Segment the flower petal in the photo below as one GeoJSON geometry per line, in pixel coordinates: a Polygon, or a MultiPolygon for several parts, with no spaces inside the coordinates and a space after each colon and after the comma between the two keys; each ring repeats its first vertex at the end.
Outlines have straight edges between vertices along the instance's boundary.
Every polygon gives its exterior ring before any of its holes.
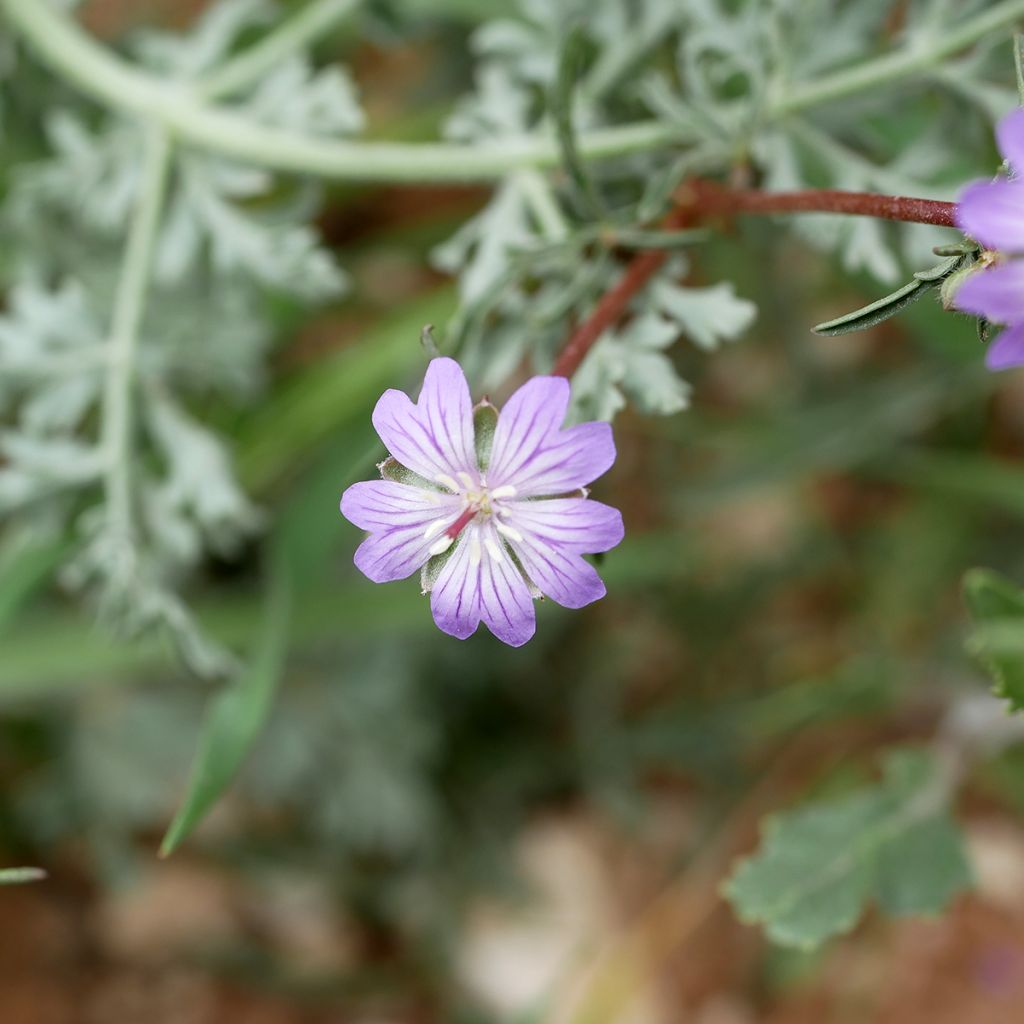
{"type": "Polygon", "coordinates": [[[969,186],[961,193],[957,206],[956,215],[957,225],[968,235],[988,248],[1009,252],[1024,252],[1024,182],[1000,180],[985,182],[977,182],[969,186]]]}
{"type": "Polygon", "coordinates": [[[477,469],[473,440],[472,404],[466,379],[459,364],[450,358],[435,358],[428,366],[418,403],[414,404],[405,393],[392,389],[385,392],[377,403],[372,416],[373,425],[391,455],[403,466],[433,482],[440,476],[456,477],[459,472],[468,472],[475,477],[477,469]]]}
{"type": "Polygon", "coordinates": [[[355,526],[371,531],[371,535],[357,549],[354,559],[356,566],[373,582],[386,582],[407,577],[420,569],[429,557],[429,550],[443,530],[445,524],[456,521],[462,502],[456,497],[389,481],[372,481],[353,484],[342,496],[341,511],[355,526]],[[439,525],[428,531],[435,522],[439,525]]]}
{"type": "Polygon", "coordinates": [[[954,300],[956,307],[966,312],[977,314],[998,323],[1012,323],[1024,321],[1024,260],[1015,260],[977,272],[967,278],[957,291],[954,300]]]}
{"type": "Polygon", "coordinates": [[[1024,108],[1017,108],[1001,119],[996,130],[996,136],[1001,154],[1008,161],[1017,175],[1024,173],[1024,108]]]}
{"type": "Polygon", "coordinates": [[[518,496],[550,495],[577,489],[590,483],[609,469],[616,456],[610,425],[606,423],[586,423],[562,430],[569,399],[569,383],[562,377],[535,377],[517,390],[501,410],[495,432],[488,477],[491,487],[513,486],[518,496]]]}
{"type": "Polygon", "coordinates": [[[498,639],[514,647],[524,645],[535,633],[535,613],[527,585],[506,550],[500,545],[492,527],[471,524],[464,531],[453,554],[441,571],[431,592],[431,606],[435,622],[442,631],[463,640],[475,631],[481,619],[498,639]]]}
{"type": "Polygon", "coordinates": [[[569,608],[579,608],[598,600],[606,594],[606,587],[594,567],[579,554],[548,543],[529,533],[523,533],[521,541],[513,542],[513,546],[527,574],[540,591],[560,605],[569,608]]]}
{"type": "Polygon", "coordinates": [[[1003,331],[988,348],[986,355],[986,366],[991,370],[996,371],[1024,365],[1024,324],[1018,324],[1003,331]]]}
{"type": "Polygon", "coordinates": [[[625,533],[621,513],[616,509],[596,501],[582,498],[508,502],[504,522],[523,535],[528,533],[538,542],[574,553],[594,553],[608,551],[620,543],[625,533]]]}

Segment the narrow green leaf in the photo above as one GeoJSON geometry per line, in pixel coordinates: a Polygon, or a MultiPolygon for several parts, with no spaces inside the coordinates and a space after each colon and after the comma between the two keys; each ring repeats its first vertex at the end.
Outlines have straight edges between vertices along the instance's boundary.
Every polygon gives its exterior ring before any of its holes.
{"type": "Polygon", "coordinates": [[[835,336],[867,329],[890,318],[921,297],[930,287],[929,283],[916,278],[894,292],[866,306],[830,321],[819,324],[812,328],[814,333],[826,336],[835,336]]]}
{"type": "Polygon", "coordinates": [[[1024,593],[1010,581],[996,573],[985,569],[973,569],[965,575],[963,586],[965,600],[976,628],[968,644],[995,681],[994,692],[1009,701],[1012,710],[1024,710],[1024,593]],[[1020,649],[1014,650],[1011,644],[997,644],[997,631],[1011,638],[1020,637],[1020,649]]]}
{"type": "Polygon", "coordinates": [[[8,885],[23,884],[42,880],[47,877],[46,872],[41,869],[28,867],[18,868],[0,869],[0,885],[8,885]]]}
{"type": "Polygon", "coordinates": [[[285,661],[291,616],[291,582],[285,565],[273,567],[266,605],[261,639],[251,664],[230,684],[211,700],[205,717],[186,795],[162,842],[160,853],[162,857],[169,856],[195,828],[220,797],[237,773],[262,729],[271,709],[274,695],[285,661]]]}
{"type": "Polygon", "coordinates": [[[783,945],[810,948],[855,926],[868,899],[875,898],[890,913],[936,912],[971,881],[959,835],[944,811],[948,795],[931,757],[919,751],[897,751],[888,757],[882,783],[842,798],[779,815],[766,822],[761,850],[741,862],[725,886],[725,893],[742,920],[763,925],[770,938],[783,945]]]}
{"type": "Polygon", "coordinates": [[[953,255],[931,268],[913,273],[915,279],[926,283],[936,283],[941,281],[958,270],[965,261],[963,255],[953,255]]]}
{"type": "Polygon", "coordinates": [[[64,539],[20,545],[0,558],[0,632],[6,628],[18,612],[45,583],[61,563],[68,551],[68,544],[64,539]]]}

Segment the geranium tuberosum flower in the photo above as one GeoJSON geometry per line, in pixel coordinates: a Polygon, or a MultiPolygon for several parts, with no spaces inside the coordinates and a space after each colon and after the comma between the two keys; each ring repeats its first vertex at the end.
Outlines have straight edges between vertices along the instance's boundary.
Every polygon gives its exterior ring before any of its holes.
{"type": "Polygon", "coordinates": [[[991,265],[970,275],[958,288],[954,302],[958,309],[983,317],[996,324],[1007,325],[987,351],[986,364],[994,371],[1024,364],[1024,259],[1006,258],[1024,255],[1024,109],[1017,109],[1005,117],[997,126],[997,139],[1000,151],[1012,170],[1012,177],[973,183],[962,192],[957,208],[957,222],[964,232],[991,252],[982,258],[991,265]]]}
{"type": "Polygon", "coordinates": [[[607,592],[594,567],[581,556],[613,549],[623,538],[622,518],[618,510],[588,498],[585,487],[611,467],[616,455],[609,423],[593,422],[562,429],[569,403],[569,381],[560,377],[535,377],[518,389],[499,412],[485,400],[474,411],[466,378],[458,364],[448,357],[431,360],[417,404],[401,391],[387,390],[377,403],[371,421],[392,458],[380,465],[383,480],[357,483],[346,490],[340,503],[343,515],[370,535],[355,552],[355,565],[373,582],[395,581],[420,571],[436,625],[461,640],[473,634],[481,621],[503,642],[520,647],[535,633],[534,597],[545,595],[564,607],[578,608],[597,600],[607,592]]]}

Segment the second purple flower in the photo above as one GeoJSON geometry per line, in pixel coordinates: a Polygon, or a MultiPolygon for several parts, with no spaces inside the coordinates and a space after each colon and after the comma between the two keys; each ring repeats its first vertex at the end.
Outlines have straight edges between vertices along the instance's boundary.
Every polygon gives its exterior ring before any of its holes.
{"type": "Polygon", "coordinates": [[[585,487],[611,467],[616,456],[610,424],[594,422],[563,429],[570,396],[569,382],[562,377],[535,377],[518,389],[500,412],[487,402],[473,407],[466,378],[455,360],[439,357],[430,362],[418,403],[396,389],[385,392],[373,410],[373,425],[392,458],[381,464],[382,481],[354,483],[342,496],[341,512],[355,525],[370,533],[355,553],[355,565],[373,582],[395,581],[420,571],[424,593],[430,592],[432,615],[439,628],[461,640],[473,634],[482,620],[496,637],[513,646],[523,645],[536,632],[533,598],[545,595],[564,607],[579,608],[604,596],[606,588],[594,568],[581,556],[613,549],[623,538],[622,516],[616,509],[589,499],[585,487]]]}

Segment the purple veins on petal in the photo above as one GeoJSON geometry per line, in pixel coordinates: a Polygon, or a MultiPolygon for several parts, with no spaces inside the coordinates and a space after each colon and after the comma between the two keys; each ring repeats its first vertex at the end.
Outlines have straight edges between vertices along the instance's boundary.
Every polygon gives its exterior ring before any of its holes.
{"type": "Polygon", "coordinates": [[[477,468],[473,442],[472,404],[468,386],[461,367],[451,358],[435,358],[429,364],[418,402],[414,404],[404,392],[392,389],[385,392],[379,400],[372,415],[373,425],[391,455],[400,463],[431,482],[437,481],[439,477],[456,478],[460,472],[475,472],[477,468]]]}
{"type": "Polygon", "coordinates": [[[494,486],[512,486],[517,496],[541,496],[562,493],[583,487],[605,473],[614,462],[616,453],[609,423],[586,423],[562,430],[569,399],[569,383],[561,377],[537,377],[526,383],[514,393],[498,415],[488,476],[494,486]]]}
{"type": "Polygon", "coordinates": [[[1024,251],[1024,182],[999,179],[994,181],[976,182],[964,188],[958,201],[956,214],[957,224],[967,235],[987,248],[1011,253],[1024,251]]]}
{"type": "Polygon", "coordinates": [[[473,524],[463,532],[452,555],[441,571],[431,592],[431,608],[435,622],[441,630],[462,640],[473,634],[482,620],[497,638],[514,647],[523,646],[535,633],[535,610],[527,585],[491,527],[473,524]]]}
{"type": "Polygon", "coordinates": [[[616,454],[609,423],[586,423],[563,429],[569,402],[569,383],[561,377],[536,377],[518,389],[498,415],[486,474],[477,463],[472,405],[465,377],[455,361],[438,357],[429,364],[418,403],[396,389],[385,392],[374,410],[373,423],[394,460],[412,472],[407,478],[358,483],[347,489],[340,504],[344,516],[370,534],[355,552],[355,564],[371,581],[382,582],[408,577],[429,564],[430,602],[435,623],[445,632],[463,640],[474,633],[482,621],[498,639],[519,647],[533,637],[536,626],[533,596],[539,591],[566,607],[579,608],[605,595],[604,583],[582,555],[609,550],[623,539],[622,517],[617,510],[584,497],[550,497],[579,490],[610,469],[616,454]]]}
{"type": "Polygon", "coordinates": [[[1018,324],[1001,332],[999,336],[990,345],[986,353],[986,365],[990,370],[997,371],[1024,365],[1024,324],[1018,324]]]}
{"type": "Polygon", "coordinates": [[[373,582],[387,582],[408,577],[420,569],[429,556],[430,548],[448,525],[457,518],[462,504],[457,497],[393,482],[384,480],[354,483],[342,496],[341,512],[357,527],[370,531],[370,535],[355,552],[355,564],[373,582]]]}
{"type": "Polygon", "coordinates": [[[982,316],[996,323],[1012,323],[1024,321],[1024,260],[1015,260],[976,272],[966,279],[956,292],[955,301],[956,307],[966,312],[982,316]]]}
{"type": "Polygon", "coordinates": [[[591,499],[567,498],[538,501],[517,501],[510,504],[504,521],[522,535],[530,535],[540,544],[558,547],[566,551],[583,554],[605,552],[618,545],[623,540],[624,528],[621,513],[616,509],[591,499]]]}

